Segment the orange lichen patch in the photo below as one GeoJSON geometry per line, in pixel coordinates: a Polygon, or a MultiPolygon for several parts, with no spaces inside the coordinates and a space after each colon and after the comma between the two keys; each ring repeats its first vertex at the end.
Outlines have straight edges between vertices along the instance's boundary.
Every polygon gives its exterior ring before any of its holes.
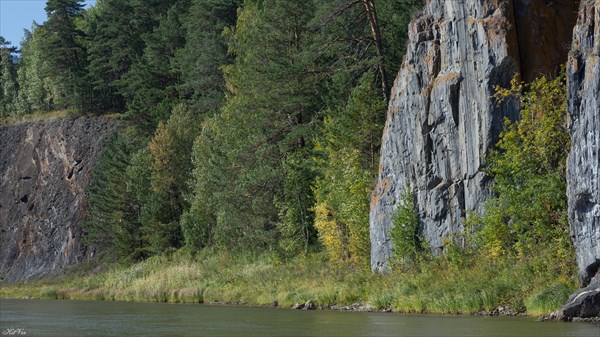
{"type": "Polygon", "coordinates": [[[377,185],[375,187],[375,193],[372,194],[371,199],[371,205],[377,205],[379,202],[379,197],[389,195],[394,185],[392,180],[391,177],[386,177],[378,181],[377,185]]]}
{"type": "Polygon", "coordinates": [[[449,73],[442,74],[436,77],[435,82],[436,84],[440,82],[449,82],[459,77],[460,76],[460,72],[447,72],[449,73]]]}
{"type": "Polygon", "coordinates": [[[512,27],[509,20],[510,16],[508,13],[508,6],[502,6],[495,11],[492,15],[487,17],[483,19],[478,22],[482,25],[485,30],[489,42],[492,43],[498,42],[505,41],[507,37],[509,31],[511,31],[512,27]]]}

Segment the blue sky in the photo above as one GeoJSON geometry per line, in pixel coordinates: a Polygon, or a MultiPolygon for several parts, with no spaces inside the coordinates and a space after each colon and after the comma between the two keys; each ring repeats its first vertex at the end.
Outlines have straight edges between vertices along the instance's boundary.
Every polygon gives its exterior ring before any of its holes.
{"type": "MultiPolygon", "coordinates": [[[[19,46],[20,42],[24,35],[22,30],[26,29],[30,30],[33,20],[41,24],[46,20],[45,5],[47,0],[0,0],[0,34],[14,46],[19,46]]],[[[84,2],[87,8],[96,4],[96,0],[85,0],[84,2]]]]}

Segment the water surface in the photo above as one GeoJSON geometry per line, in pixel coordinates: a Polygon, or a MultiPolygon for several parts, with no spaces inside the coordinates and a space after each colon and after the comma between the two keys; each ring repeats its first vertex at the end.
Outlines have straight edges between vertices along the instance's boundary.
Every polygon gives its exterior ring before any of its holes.
{"type": "Polygon", "coordinates": [[[264,308],[180,304],[77,301],[43,300],[22,300],[0,299],[0,326],[2,335],[25,333],[29,336],[401,336],[476,336],[480,337],[541,336],[575,336],[600,337],[600,325],[588,323],[541,323],[532,318],[500,318],[465,316],[439,316],[344,312],[332,311],[304,311],[264,308]]]}

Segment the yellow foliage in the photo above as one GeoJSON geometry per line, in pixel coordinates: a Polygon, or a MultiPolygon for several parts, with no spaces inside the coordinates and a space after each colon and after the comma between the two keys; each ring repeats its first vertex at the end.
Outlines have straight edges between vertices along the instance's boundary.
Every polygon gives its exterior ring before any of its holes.
{"type": "Polygon", "coordinates": [[[324,246],[332,262],[343,260],[346,256],[345,247],[347,247],[346,240],[347,242],[346,235],[344,232],[343,227],[333,215],[326,202],[320,202],[315,207],[315,221],[314,225],[318,232],[319,238],[324,246]]]}

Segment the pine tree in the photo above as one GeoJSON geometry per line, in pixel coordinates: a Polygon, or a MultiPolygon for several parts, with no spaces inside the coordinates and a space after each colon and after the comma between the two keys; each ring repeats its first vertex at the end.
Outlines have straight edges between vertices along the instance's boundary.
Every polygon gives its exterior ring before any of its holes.
{"type": "Polygon", "coordinates": [[[44,62],[43,48],[43,44],[47,34],[44,27],[37,25],[34,21],[32,31],[25,31],[25,38],[21,45],[21,57],[18,63],[17,75],[17,79],[19,90],[17,97],[17,110],[19,115],[28,114],[35,112],[50,111],[52,107],[51,88],[51,84],[46,74],[50,71],[48,62],[44,62]]]}
{"type": "Polygon", "coordinates": [[[182,79],[177,88],[181,98],[185,100],[192,109],[211,115],[215,114],[223,106],[225,95],[225,83],[222,72],[221,67],[232,63],[232,56],[227,54],[227,42],[222,34],[226,27],[234,27],[237,19],[237,10],[241,4],[242,0],[194,0],[184,20],[184,26],[186,30],[185,46],[177,51],[173,64],[182,79]]]}
{"type": "Polygon", "coordinates": [[[82,110],[88,97],[88,92],[85,69],[87,56],[81,41],[84,33],[76,27],[75,20],[83,18],[83,8],[82,1],[76,0],[48,0],[45,8],[48,19],[44,25],[45,37],[43,41],[42,55],[45,61],[49,63],[49,69],[45,75],[52,84],[53,92],[51,106],[59,109],[70,108],[82,110]]]}
{"type": "Polygon", "coordinates": [[[314,239],[311,207],[313,199],[310,183],[312,179],[309,165],[314,116],[318,109],[320,96],[315,91],[315,72],[308,24],[314,14],[313,2],[296,2],[273,0],[259,3],[248,1],[242,10],[235,29],[229,33],[236,62],[225,69],[227,88],[232,92],[221,115],[207,121],[197,147],[195,181],[201,185],[198,190],[211,192],[204,199],[211,199],[209,212],[199,205],[197,214],[201,214],[213,224],[194,228],[211,228],[215,242],[227,246],[235,245],[254,249],[271,245],[276,233],[282,234],[285,248],[297,249],[305,246],[314,239]]]}
{"type": "Polygon", "coordinates": [[[232,63],[234,58],[227,53],[227,42],[223,35],[224,30],[235,25],[241,0],[194,0],[184,21],[186,32],[186,46],[178,51],[173,63],[181,75],[182,80],[178,87],[180,97],[187,102],[191,110],[199,114],[199,120],[203,121],[202,134],[197,138],[192,155],[194,171],[190,178],[190,190],[186,198],[190,207],[182,213],[181,225],[186,245],[197,248],[204,247],[212,243],[216,219],[217,204],[212,196],[218,193],[218,189],[227,181],[228,172],[219,169],[223,159],[218,132],[219,112],[225,102],[225,82],[221,68],[232,63]]]}
{"type": "Polygon", "coordinates": [[[17,113],[16,108],[16,102],[18,90],[16,79],[16,62],[14,54],[18,50],[14,47],[10,47],[10,42],[6,41],[4,37],[0,36],[0,77],[2,85],[0,89],[0,118],[6,117],[10,115],[14,115],[17,113]]]}
{"type": "Polygon", "coordinates": [[[159,8],[151,7],[156,12],[152,17],[154,21],[154,27],[143,35],[143,40],[145,47],[142,55],[122,78],[121,83],[121,92],[128,102],[127,109],[129,115],[137,121],[138,125],[143,125],[149,130],[154,128],[161,121],[166,121],[178,99],[178,93],[176,89],[181,77],[173,63],[176,52],[185,45],[185,30],[182,24],[182,20],[189,7],[189,0],[170,1],[170,7],[159,8]]]}
{"type": "MultiPolygon", "coordinates": [[[[90,19],[91,40],[88,59],[89,63],[87,68],[94,87],[95,103],[96,108],[103,111],[124,112],[133,98],[133,92],[129,89],[129,82],[124,76],[132,69],[133,65],[140,61],[146,47],[145,36],[151,33],[158,24],[161,18],[171,6],[173,2],[160,0],[98,0],[95,13],[90,19]]],[[[160,83],[154,83],[156,89],[160,89],[160,83]]]]}
{"type": "Polygon", "coordinates": [[[129,69],[135,60],[142,54],[144,46],[141,37],[141,32],[136,25],[137,21],[130,20],[129,15],[133,14],[132,0],[103,0],[97,2],[94,15],[90,16],[90,42],[88,52],[88,65],[87,69],[94,89],[94,108],[103,111],[123,112],[125,108],[125,103],[124,99],[119,91],[118,82],[129,69]]]}

